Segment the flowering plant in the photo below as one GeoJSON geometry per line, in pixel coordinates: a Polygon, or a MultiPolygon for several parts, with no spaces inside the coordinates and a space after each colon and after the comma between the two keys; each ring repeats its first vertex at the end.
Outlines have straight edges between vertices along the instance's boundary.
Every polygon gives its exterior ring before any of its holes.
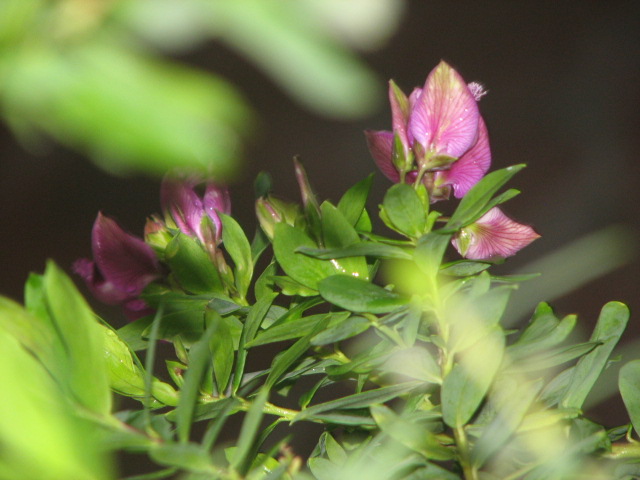
{"type": "Polygon", "coordinates": [[[144,240],[127,233],[112,219],[99,213],[92,232],[93,260],[79,260],[73,267],[99,301],[121,304],[132,322],[116,330],[95,316],[66,275],[53,262],[27,282],[24,307],[2,298],[0,305],[0,350],[9,353],[1,383],[27,385],[7,393],[8,401],[33,407],[19,428],[32,428],[37,442],[24,442],[12,432],[10,419],[0,421],[0,476],[15,479],[18,471],[36,478],[113,478],[104,451],[144,453],[157,467],[131,478],[246,479],[492,479],[637,478],[640,450],[633,432],[640,431],[640,359],[623,366],[618,382],[631,422],[609,429],[587,418],[583,405],[627,325],[629,310],[617,301],[605,305],[590,340],[576,343],[569,336],[578,321],[573,314],[559,319],[549,305],[541,302],[524,327],[506,331],[503,317],[511,292],[527,277],[491,275],[492,264],[514,254],[539,237],[531,227],[512,220],[499,207],[520,192],[501,189],[524,165],[518,165],[487,173],[491,160],[488,131],[477,106],[484,88],[467,82],[443,61],[429,75],[423,87],[407,96],[391,81],[392,132],[365,132],[374,161],[393,183],[380,204],[380,217],[393,236],[375,234],[367,207],[372,175],[348,189],[338,202],[318,201],[301,163],[294,162],[302,205],[275,198],[266,175],[256,182],[259,228],[251,241],[232,215],[227,187],[191,175],[167,176],[161,188],[164,217],[152,216],[146,223],[144,240]],[[314,449],[305,461],[296,454],[296,438],[282,437],[280,425],[310,423],[321,428],[314,449]],[[241,428],[231,442],[222,439],[226,423],[236,415],[242,417],[241,428]],[[451,194],[459,201],[449,217],[433,208],[451,194]],[[139,407],[123,410],[113,406],[113,394],[137,400],[139,407]],[[171,346],[165,369],[157,367],[157,345],[171,346]],[[46,470],[32,461],[46,451],[56,455],[44,458],[46,470]],[[56,412],[54,420],[40,414],[44,405],[56,412]],[[25,377],[16,381],[18,367],[25,377]]]}

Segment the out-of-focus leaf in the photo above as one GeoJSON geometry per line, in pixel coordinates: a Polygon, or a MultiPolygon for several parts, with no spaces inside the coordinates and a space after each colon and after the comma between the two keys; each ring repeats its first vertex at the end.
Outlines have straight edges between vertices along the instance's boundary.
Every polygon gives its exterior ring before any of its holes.
{"type": "MultiPolygon", "coordinates": [[[[113,478],[104,457],[94,426],[78,418],[68,400],[62,396],[62,392],[42,364],[29,352],[23,348],[10,332],[0,325],[0,383],[2,387],[3,408],[9,413],[0,415],[0,476],[9,479],[33,479],[58,480],[74,478],[87,478],[102,480],[113,478]]],[[[5,315],[4,311],[0,310],[0,316],[5,315]]]]}
{"type": "Polygon", "coordinates": [[[406,447],[416,452],[428,459],[447,461],[454,458],[455,454],[453,450],[445,447],[437,440],[436,435],[432,432],[423,424],[411,421],[395,414],[391,409],[382,405],[372,405],[370,409],[374,419],[381,430],[406,447]]]}
{"type": "Polygon", "coordinates": [[[487,336],[473,347],[465,351],[460,357],[459,361],[444,380],[442,387],[442,408],[444,421],[452,428],[462,427],[469,421],[479,406],[488,390],[502,360],[504,347],[504,333],[496,328],[493,333],[487,336]]]}
{"type": "Polygon", "coordinates": [[[111,394],[106,363],[104,356],[104,341],[93,313],[68,276],[53,262],[49,262],[43,278],[44,295],[52,323],[66,354],[62,365],[63,371],[58,372],[60,381],[68,387],[73,397],[88,409],[101,414],[111,414],[111,394]]]}
{"type": "Polygon", "coordinates": [[[1,92],[9,124],[20,130],[42,130],[67,145],[86,153],[107,170],[118,172],[140,171],[160,176],[171,168],[181,167],[213,170],[220,177],[229,174],[237,158],[241,132],[246,128],[248,110],[238,94],[231,86],[212,76],[145,56],[118,37],[105,34],[63,49],[45,47],[45,43],[34,42],[22,50],[5,69],[7,73],[1,92]]]}
{"type": "Polygon", "coordinates": [[[626,327],[629,316],[629,309],[624,304],[617,302],[609,302],[602,309],[594,331],[590,339],[591,342],[600,342],[600,345],[580,360],[574,369],[572,378],[560,403],[562,408],[580,408],[598,378],[606,366],[612,351],[626,327]]]}
{"type": "Polygon", "coordinates": [[[623,366],[620,371],[618,384],[622,398],[634,428],[636,432],[640,432],[640,360],[634,360],[623,366]]]}
{"type": "Polygon", "coordinates": [[[358,117],[370,112],[377,99],[384,97],[375,79],[359,60],[340,47],[318,28],[304,6],[291,1],[264,2],[260,0],[237,0],[232,2],[222,1],[211,2],[211,28],[222,40],[241,52],[269,74],[297,100],[308,107],[323,114],[335,117],[358,117]]]}

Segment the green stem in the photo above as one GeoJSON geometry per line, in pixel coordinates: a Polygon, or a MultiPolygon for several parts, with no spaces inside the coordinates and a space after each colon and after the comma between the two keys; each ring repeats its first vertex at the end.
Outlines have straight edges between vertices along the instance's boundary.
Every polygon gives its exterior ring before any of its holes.
{"type": "Polygon", "coordinates": [[[362,315],[369,320],[374,328],[390,340],[399,346],[405,349],[406,344],[398,332],[390,328],[385,325],[381,325],[378,320],[377,316],[371,314],[366,313],[362,315]]]}
{"type": "Polygon", "coordinates": [[[477,470],[471,461],[468,441],[463,427],[457,427],[454,431],[455,440],[458,448],[460,465],[462,466],[465,480],[477,480],[479,479],[477,470]]]}
{"type": "Polygon", "coordinates": [[[640,459],[640,442],[635,442],[633,443],[616,443],[612,444],[610,453],[604,455],[605,457],[615,459],[626,459],[631,458],[640,459]]]}

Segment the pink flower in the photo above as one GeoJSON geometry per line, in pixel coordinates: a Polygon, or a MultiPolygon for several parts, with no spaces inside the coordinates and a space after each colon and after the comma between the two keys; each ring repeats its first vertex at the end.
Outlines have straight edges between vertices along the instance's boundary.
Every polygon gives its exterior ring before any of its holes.
{"type": "Polygon", "coordinates": [[[88,287],[97,299],[108,304],[123,304],[125,311],[130,318],[138,318],[153,312],[142,299],[138,298],[149,283],[160,277],[160,265],[152,249],[141,239],[124,231],[113,219],[99,213],[92,228],[92,250],[94,260],[80,259],[74,263],[73,270],[84,279],[88,287]]]}
{"type": "Polygon", "coordinates": [[[482,178],[490,166],[491,156],[486,126],[479,113],[477,101],[486,93],[477,82],[467,85],[459,74],[445,62],[441,62],[429,74],[422,89],[416,88],[408,98],[391,80],[389,88],[393,131],[365,131],[367,141],[374,160],[383,173],[394,182],[406,181],[413,182],[422,171],[423,180],[432,195],[432,201],[447,197],[451,186],[457,199],[463,196],[482,178]]]}
{"type": "Polygon", "coordinates": [[[204,245],[208,244],[209,233],[213,233],[215,243],[219,243],[221,238],[222,225],[218,212],[229,214],[231,209],[230,198],[227,188],[211,181],[205,182],[204,192],[201,196],[196,192],[196,188],[202,182],[194,177],[188,177],[184,179],[178,179],[167,175],[161,184],[161,204],[166,216],[171,218],[178,228],[187,235],[198,238],[204,245]],[[202,220],[205,215],[213,222],[215,232],[207,232],[203,230],[202,220]]]}
{"type": "Polygon", "coordinates": [[[494,257],[506,257],[511,256],[528,245],[540,236],[529,226],[517,223],[508,217],[498,208],[494,207],[474,223],[460,230],[451,241],[453,245],[463,257],[476,260],[487,259],[494,257]]]}

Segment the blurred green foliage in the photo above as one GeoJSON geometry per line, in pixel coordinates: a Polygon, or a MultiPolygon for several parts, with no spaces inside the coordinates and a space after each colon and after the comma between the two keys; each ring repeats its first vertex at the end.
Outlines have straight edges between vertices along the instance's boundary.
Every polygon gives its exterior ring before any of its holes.
{"type": "Polygon", "coordinates": [[[394,0],[357,1],[335,0],[105,0],[1,0],[0,5],[0,113],[13,132],[26,146],[33,147],[42,134],[85,154],[104,169],[116,173],[140,172],[157,176],[174,167],[202,168],[220,177],[231,173],[241,155],[241,145],[251,128],[253,113],[236,88],[211,72],[197,70],[168,57],[167,53],[181,52],[214,38],[251,60],[300,103],[320,114],[349,119],[369,113],[380,96],[379,83],[351,50],[379,45],[395,28],[402,12],[402,3],[394,0]]]}

